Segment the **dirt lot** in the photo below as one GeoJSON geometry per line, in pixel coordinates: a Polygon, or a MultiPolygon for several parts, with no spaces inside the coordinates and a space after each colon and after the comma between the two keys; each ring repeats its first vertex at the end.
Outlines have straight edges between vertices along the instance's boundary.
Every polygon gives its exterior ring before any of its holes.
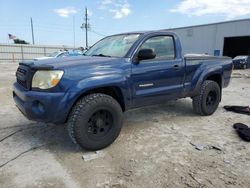
{"type": "Polygon", "coordinates": [[[230,86],[224,90],[222,101],[219,108],[215,114],[209,117],[200,117],[193,113],[190,99],[184,99],[157,106],[153,106],[127,112],[123,129],[118,139],[109,147],[96,154],[99,158],[85,162],[81,156],[87,153],[71,143],[64,125],[51,125],[29,121],[18,111],[13,102],[11,88],[15,78],[16,64],[0,64],[0,152],[0,187],[68,187],[72,188],[77,187],[112,187],[116,188],[135,187],[216,187],[250,187],[250,144],[241,140],[232,128],[233,123],[240,122],[250,125],[250,116],[227,112],[223,109],[223,105],[250,105],[250,70],[235,71],[230,86]],[[206,145],[201,152],[189,143],[206,145]],[[222,151],[211,149],[211,146],[219,147],[222,151]]]}

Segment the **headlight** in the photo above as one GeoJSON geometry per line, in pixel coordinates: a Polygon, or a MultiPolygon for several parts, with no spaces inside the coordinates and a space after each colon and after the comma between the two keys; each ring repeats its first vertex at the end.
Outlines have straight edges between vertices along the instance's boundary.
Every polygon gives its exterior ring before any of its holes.
{"type": "Polygon", "coordinates": [[[59,82],[62,77],[64,72],[60,70],[50,70],[52,71],[44,70],[38,70],[34,75],[32,81],[32,88],[48,89],[56,86],[59,82]]]}
{"type": "Polygon", "coordinates": [[[242,64],[245,64],[246,62],[247,61],[243,60],[239,62],[242,64]]]}

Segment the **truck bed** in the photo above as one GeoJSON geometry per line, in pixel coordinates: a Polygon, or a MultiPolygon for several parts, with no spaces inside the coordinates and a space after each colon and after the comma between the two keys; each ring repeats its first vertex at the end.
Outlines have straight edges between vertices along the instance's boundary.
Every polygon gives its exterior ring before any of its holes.
{"type": "Polygon", "coordinates": [[[185,56],[184,54],[185,64],[185,72],[184,85],[185,89],[184,92],[184,96],[189,97],[193,95],[196,95],[199,90],[199,85],[200,85],[202,80],[199,79],[203,78],[201,79],[205,79],[204,77],[209,77],[209,71],[212,70],[214,71],[211,71],[215,74],[221,75],[221,87],[223,88],[228,86],[231,77],[232,69],[232,60],[230,57],[220,56],[211,56],[203,54],[186,54],[185,56]],[[198,83],[198,84],[194,84],[194,83],[198,83]]]}
{"type": "Polygon", "coordinates": [[[231,58],[226,56],[214,56],[203,54],[185,54],[184,57],[186,60],[231,60],[231,58]]]}

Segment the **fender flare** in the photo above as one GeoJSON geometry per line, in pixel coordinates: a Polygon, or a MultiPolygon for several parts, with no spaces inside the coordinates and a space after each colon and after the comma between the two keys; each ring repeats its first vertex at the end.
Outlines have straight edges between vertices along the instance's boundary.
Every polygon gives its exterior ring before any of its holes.
{"type": "Polygon", "coordinates": [[[125,109],[130,105],[129,102],[131,98],[131,94],[130,90],[128,86],[128,82],[125,76],[123,75],[117,74],[114,74],[110,75],[104,75],[96,76],[88,78],[78,81],[78,82],[75,86],[70,88],[67,92],[71,94],[70,98],[69,111],[69,113],[73,106],[86,92],[100,88],[111,87],[115,87],[119,88],[123,97],[123,98],[125,109]],[[100,80],[102,80],[101,84],[100,80]]]}
{"type": "Polygon", "coordinates": [[[194,87],[193,93],[192,95],[194,96],[198,94],[202,85],[203,82],[208,78],[213,75],[220,75],[221,77],[222,83],[223,85],[223,78],[222,80],[223,74],[223,70],[222,66],[214,66],[216,67],[212,67],[208,69],[206,69],[202,72],[198,78],[196,85],[194,87]]]}

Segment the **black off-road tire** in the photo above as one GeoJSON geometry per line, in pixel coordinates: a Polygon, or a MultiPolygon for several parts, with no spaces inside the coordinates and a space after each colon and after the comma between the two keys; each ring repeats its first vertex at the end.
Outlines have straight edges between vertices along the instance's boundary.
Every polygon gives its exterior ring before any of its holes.
{"type": "Polygon", "coordinates": [[[194,112],[200,115],[202,115],[206,116],[211,115],[215,112],[218,107],[221,100],[221,90],[219,85],[215,81],[207,80],[205,81],[204,81],[201,87],[200,93],[197,96],[193,97],[193,103],[192,101],[194,112]],[[210,98],[208,98],[211,94],[213,97],[213,101],[210,106],[210,98]]]}
{"type": "Polygon", "coordinates": [[[87,150],[98,150],[106,147],[115,141],[119,134],[121,130],[123,121],[123,113],[120,105],[115,99],[108,95],[97,93],[96,94],[92,94],[85,96],[78,101],[74,106],[70,114],[68,121],[68,131],[71,138],[73,142],[79,145],[83,148],[87,150]],[[109,126],[107,133],[100,130],[103,129],[107,126],[105,123],[107,117],[113,121],[109,121],[109,126]],[[104,111],[108,115],[104,114],[104,118],[100,111],[104,111]],[[99,121],[100,117],[105,119],[99,121]],[[100,112],[100,115],[93,115],[100,112]],[[97,135],[97,133],[101,135],[99,138],[97,135]],[[95,122],[91,119],[97,119],[95,122]],[[105,133],[104,136],[100,134],[105,133]],[[96,128],[96,131],[92,130],[96,128]],[[99,124],[96,122],[101,122],[99,124]]]}

